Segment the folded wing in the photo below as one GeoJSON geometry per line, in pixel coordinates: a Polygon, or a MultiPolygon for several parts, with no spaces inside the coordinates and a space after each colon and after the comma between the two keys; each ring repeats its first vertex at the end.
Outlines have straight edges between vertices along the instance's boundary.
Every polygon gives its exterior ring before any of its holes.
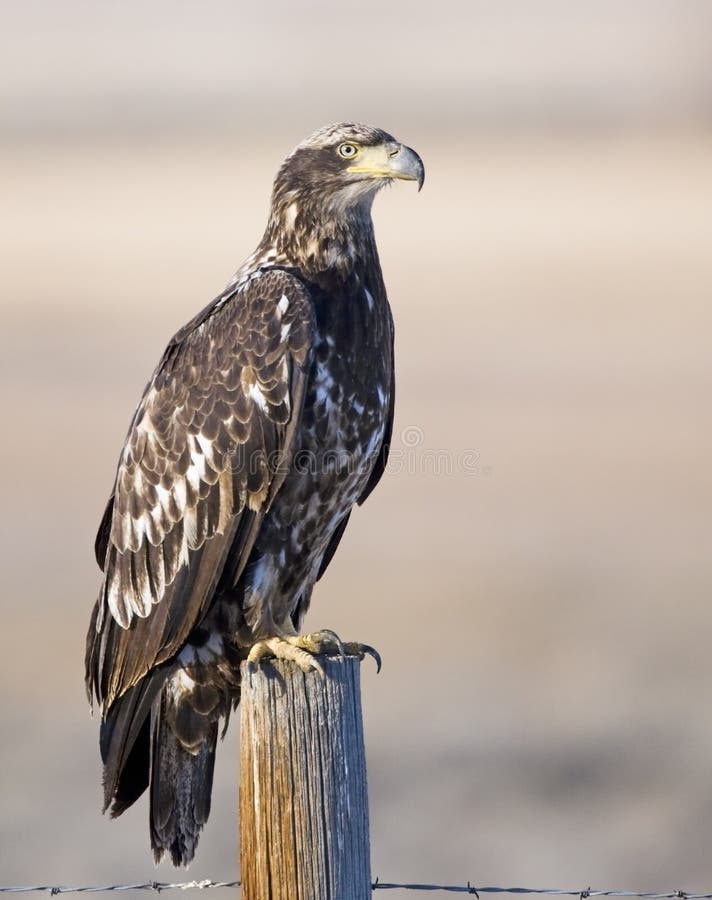
{"type": "Polygon", "coordinates": [[[219,297],[173,338],[145,391],[133,419],[119,463],[114,488],[97,535],[96,552],[105,575],[88,636],[86,662],[87,690],[106,708],[156,666],[173,657],[209,607],[217,582],[226,570],[236,582],[246,562],[262,518],[285,475],[291,457],[305,389],[306,370],[313,338],[313,308],[304,285],[284,270],[268,269],[219,297]]]}

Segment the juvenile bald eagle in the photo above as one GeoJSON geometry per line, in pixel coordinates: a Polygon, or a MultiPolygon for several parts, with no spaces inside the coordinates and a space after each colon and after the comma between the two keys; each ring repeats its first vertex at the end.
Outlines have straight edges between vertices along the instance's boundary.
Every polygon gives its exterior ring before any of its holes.
{"type": "Polygon", "coordinates": [[[319,665],[314,655],[336,643],[331,632],[298,635],[314,586],[331,561],[355,504],[364,502],[384,472],[391,435],[394,397],[393,326],[375,243],[370,209],[377,190],[397,178],[423,183],[424,167],[418,155],[379,128],[341,123],[315,132],[286,158],[275,179],[269,220],[263,239],[225,290],[172,338],[148,384],[132,420],[94,548],[104,578],[89,626],[86,654],[86,691],[102,708],[100,745],[104,768],[104,809],[118,816],[150,786],[150,838],[156,862],[167,850],[175,865],[190,863],[209,810],[218,727],[239,700],[241,660],[256,661],[266,654],[293,659],[304,668],[319,665]]]}

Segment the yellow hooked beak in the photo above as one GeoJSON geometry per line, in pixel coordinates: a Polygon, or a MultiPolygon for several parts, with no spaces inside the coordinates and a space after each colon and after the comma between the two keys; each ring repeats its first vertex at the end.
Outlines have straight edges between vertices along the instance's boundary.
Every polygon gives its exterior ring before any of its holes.
{"type": "Polygon", "coordinates": [[[348,167],[347,171],[351,173],[369,175],[375,178],[381,178],[417,181],[419,191],[424,183],[424,166],[422,160],[416,152],[407,146],[394,142],[371,147],[364,147],[360,149],[358,160],[355,164],[348,167]]]}

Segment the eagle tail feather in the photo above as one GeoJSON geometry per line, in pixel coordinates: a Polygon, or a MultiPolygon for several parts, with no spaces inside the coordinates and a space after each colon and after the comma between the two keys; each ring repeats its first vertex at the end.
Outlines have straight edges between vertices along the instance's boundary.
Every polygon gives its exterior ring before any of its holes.
{"type": "Polygon", "coordinates": [[[111,807],[112,818],[118,816],[136,800],[148,786],[150,756],[149,751],[149,717],[153,703],[162,686],[165,675],[157,672],[152,676],[144,679],[115,701],[106,712],[100,728],[100,747],[103,764],[104,812],[111,807]]]}
{"type": "Polygon", "coordinates": [[[200,833],[208,818],[210,811],[215,755],[218,733],[218,717],[201,714],[185,703],[175,704],[169,694],[172,686],[168,681],[160,697],[155,700],[151,719],[150,826],[151,844],[155,861],[159,863],[165,851],[169,853],[174,866],[188,866],[194,856],[200,833]]]}

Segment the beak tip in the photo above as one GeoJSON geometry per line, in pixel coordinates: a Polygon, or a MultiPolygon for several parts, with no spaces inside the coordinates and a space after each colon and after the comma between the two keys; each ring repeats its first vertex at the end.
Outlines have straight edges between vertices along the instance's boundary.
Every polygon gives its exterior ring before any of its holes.
{"type": "Polygon", "coordinates": [[[418,184],[418,193],[422,190],[425,178],[425,169],[421,158],[418,153],[409,147],[403,148],[406,150],[409,156],[411,166],[418,184]]]}
{"type": "Polygon", "coordinates": [[[418,153],[411,148],[403,144],[394,145],[394,151],[390,155],[392,159],[390,166],[391,171],[396,178],[401,178],[417,182],[419,193],[423,186],[425,175],[425,169],[421,158],[418,153]]]}

